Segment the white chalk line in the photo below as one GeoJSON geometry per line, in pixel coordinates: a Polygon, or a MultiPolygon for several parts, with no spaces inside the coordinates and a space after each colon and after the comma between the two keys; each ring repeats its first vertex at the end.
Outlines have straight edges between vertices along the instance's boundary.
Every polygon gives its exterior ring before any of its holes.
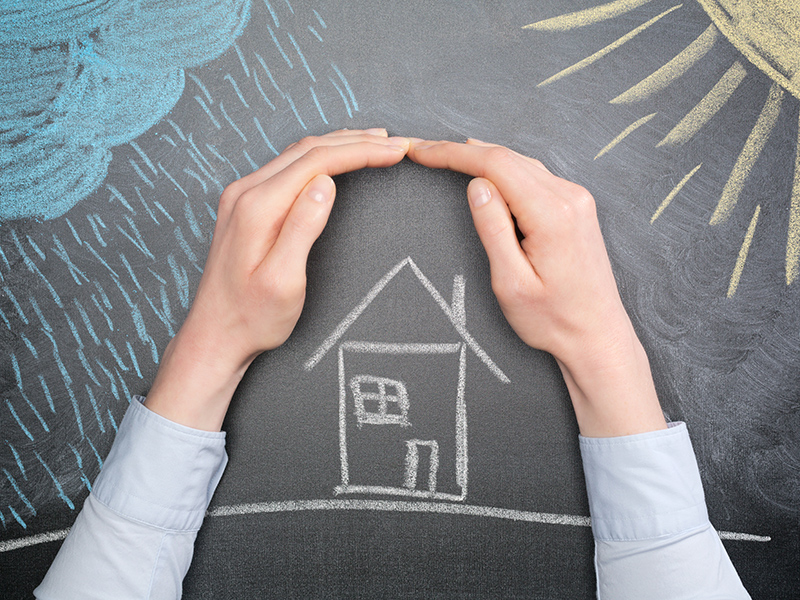
{"type": "Polygon", "coordinates": [[[463,276],[456,276],[454,304],[452,308],[417,266],[411,258],[407,257],[399,263],[378,281],[363,299],[345,318],[334,330],[322,344],[304,364],[304,369],[309,372],[338,341],[350,327],[389,283],[405,266],[409,266],[416,277],[428,292],[462,338],[489,370],[503,383],[509,383],[510,379],[505,374],[486,353],[466,329],[465,324],[466,315],[463,306],[463,293],[465,284],[463,276]]]}
{"type": "Polygon", "coordinates": [[[347,494],[389,495],[419,498],[429,500],[439,500],[457,502],[462,503],[465,495],[442,492],[433,492],[426,490],[413,490],[402,487],[380,486],[358,485],[350,484],[346,486],[337,486],[334,491],[336,495],[347,494]]]}
{"type": "Polygon", "coordinates": [[[66,538],[70,530],[69,528],[60,530],[48,532],[17,539],[0,542],[0,553],[11,551],[48,542],[60,541],[66,538]]]}
{"type": "Polygon", "coordinates": [[[241,504],[217,507],[206,514],[211,517],[236,516],[240,515],[323,510],[361,510],[390,512],[435,513],[499,518],[517,521],[589,527],[591,522],[588,517],[524,511],[500,508],[442,502],[409,501],[401,500],[337,499],[317,499],[315,500],[297,500],[241,504]]]}
{"type": "Polygon", "coordinates": [[[452,325],[479,358],[486,366],[498,379],[504,383],[510,383],[510,379],[503,372],[477,343],[461,322],[462,316],[465,320],[465,314],[454,314],[454,312],[428,278],[421,271],[409,256],[408,264],[414,273],[422,284],[430,294],[450,321],[452,325]]]}
{"type": "Polygon", "coordinates": [[[377,282],[366,296],[362,300],[345,318],[306,362],[303,368],[308,371],[312,369],[336,343],[384,288],[394,277],[411,259],[408,257],[400,262],[377,282]]]}
{"type": "MultiPolygon", "coordinates": [[[[230,516],[323,510],[360,510],[452,514],[505,519],[517,521],[572,526],[591,527],[590,517],[524,511],[491,507],[438,502],[352,499],[319,499],[238,504],[218,507],[208,512],[207,516],[215,518],[230,516]]],[[[67,537],[70,529],[63,529],[17,539],[0,542],[0,553],[51,542],[60,541],[67,537]]],[[[767,543],[771,541],[771,537],[738,532],[718,531],[719,537],[724,540],[767,543]]]]}
{"type": "Polygon", "coordinates": [[[738,532],[719,531],[718,534],[720,538],[724,540],[741,541],[764,542],[771,542],[771,536],[763,536],[738,532]]]}
{"type": "Polygon", "coordinates": [[[341,347],[348,352],[367,353],[402,354],[446,354],[458,352],[461,349],[462,343],[391,343],[359,341],[349,341],[341,343],[341,347]]]}
{"type": "MultiPolygon", "coordinates": [[[[504,519],[523,522],[585,527],[591,527],[591,519],[585,516],[535,512],[457,503],[393,500],[341,499],[317,499],[238,504],[218,507],[206,513],[211,517],[236,516],[240,515],[321,510],[356,510],[450,514],[504,519]]],[[[758,542],[770,542],[772,537],[738,532],[718,531],[719,537],[724,540],[758,542]]]]}

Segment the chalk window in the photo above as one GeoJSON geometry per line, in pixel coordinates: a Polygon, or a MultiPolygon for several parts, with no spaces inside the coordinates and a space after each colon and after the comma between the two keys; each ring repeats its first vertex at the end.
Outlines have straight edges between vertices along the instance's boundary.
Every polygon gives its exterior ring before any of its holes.
{"type": "Polygon", "coordinates": [[[353,394],[355,405],[355,413],[359,426],[365,423],[376,424],[409,426],[408,416],[409,404],[407,391],[403,382],[396,380],[368,375],[358,375],[351,378],[349,384],[353,394]]]}

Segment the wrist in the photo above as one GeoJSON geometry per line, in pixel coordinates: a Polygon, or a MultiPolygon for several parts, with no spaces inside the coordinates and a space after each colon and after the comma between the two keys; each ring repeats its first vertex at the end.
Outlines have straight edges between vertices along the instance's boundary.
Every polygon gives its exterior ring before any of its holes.
{"type": "Polygon", "coordinates": [[[193,327],[188,318],[186,323],[168,345],[163,355],[158,372],[145,402],[147,408],[170,420],[193,428],[212,431],[220,430],[234,392],[255,356],[245,356],[216,339],[208,333],[201,333],[193,327]]]}
{"type": "Polygon", "coordinates": [[[581,433],[584,437],[609,437],[627,435],[666,428],[666,424],[656,392],[647,355],[630,325],[622,334],[604,344],[589,346],[565,360],[557,358],[568,389],[581,433]]]}

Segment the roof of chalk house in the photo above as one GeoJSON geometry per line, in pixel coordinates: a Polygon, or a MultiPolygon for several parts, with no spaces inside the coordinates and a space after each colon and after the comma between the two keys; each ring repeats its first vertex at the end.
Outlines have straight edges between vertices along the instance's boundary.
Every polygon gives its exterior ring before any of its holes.
{"type": "Polygon", "coordinates": [[[406,268],[410,269],[423,287],[430,295],[463,341],[499,380],[507,384],[510,380],[480,346],[466,328],[463,298],[463,278],[460,279],[460,294],[456,293],[459,286],[455,286],[453,303],[449,304],[418,267],[411,258],[407,257],[399,263],[381,278],[320,345],[304,364],[304,369],[308,371],[314,368],[337,343],[354,323],[396,275],[406,268]]]}

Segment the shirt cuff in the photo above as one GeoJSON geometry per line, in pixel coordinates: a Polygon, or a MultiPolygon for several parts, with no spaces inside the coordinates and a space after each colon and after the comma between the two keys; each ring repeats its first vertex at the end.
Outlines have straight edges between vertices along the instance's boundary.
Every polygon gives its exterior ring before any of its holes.
{"type": "Polygon", "coordinates": [[[697,463],[685,423],[669,423],[669,429],[627,436],[607,438],[579,438],[586,482],[594,537],[604,541],[625,541],[649,539],[675,534],[708,525],[708,515],[697,463]]]}
{"type": "Polygon", "coordinates": [[[199,529],[210,501],[227,463],[225,448],[225,433],[196,430],[173,422],[147,409],[143,404],[144,397],[135,396],[126,412],[111,450],[92,489],[92,493],[101,503],[122,516],[157,527],[177,531],[195,531],[199,529]]]}

